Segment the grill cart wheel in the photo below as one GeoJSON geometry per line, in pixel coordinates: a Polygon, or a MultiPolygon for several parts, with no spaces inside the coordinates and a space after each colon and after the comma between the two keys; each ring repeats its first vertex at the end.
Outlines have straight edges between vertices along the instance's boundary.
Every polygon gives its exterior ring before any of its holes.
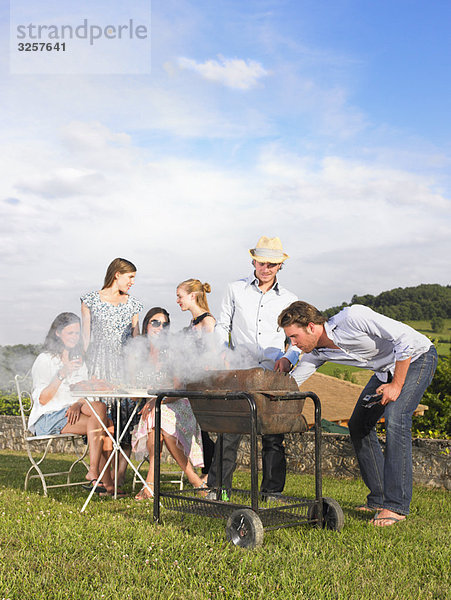
{"type": "MultiPolygon", "coordinates": [[[[322,497],[323,505],[323,521],[321,527],[333,530],[340,531],[344,524],[344,514],[338,502],[332,498],[322,497]]],[[[317,519],[317,508],[314,504],[309,510],[308,515],[309,520],[313,520],[317,519]]]]}
{"type": "Polygon", "coordinates": [[[252,549],[262,545],[264,532],[262,522],[257,513],[250,509],[237,509],[232,513],[228,519],[226,527],[226,539],[235,545],[245,549],[252,549]]]}

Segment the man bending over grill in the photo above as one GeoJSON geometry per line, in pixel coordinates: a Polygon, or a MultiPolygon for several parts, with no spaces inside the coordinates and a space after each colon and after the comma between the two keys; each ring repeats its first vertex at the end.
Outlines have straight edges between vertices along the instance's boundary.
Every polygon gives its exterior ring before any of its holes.
{"type": "MultiPolygon", "coordinates": [[[[294,347],[285,352],[285,333],[278,327],[277,318],[281,311],[297,299],[295,295],[284,288],[277,282],[277,274],[288,255],[284,253],[280,239],[276,237],[270,238],[263,236],[259,240],[255,248],[249,250],[254,270],[250,276],[229,284],[221,308],[215,331],[220,342],[226,348],[230,346],[239,356],[241,368],[250,368],[261,367],[265,369],[288,372],[298,360],[299,352],[294,347]]],[[[262,454],[263,478],[260,491],[268,497],[280,495],[285,485],[286,471],[286,462],[283,442],[284,434],[262,435],[262,454]]],[[[223,434],[223,488],[231,490],[233,474],[236,466],[236,458],[241,436],[237,434],[223,434]]],[[[208,476],[208,487],[215,487],[218,458],[218,444],[216,444],[215,455],[208,476]]]]}
{"type": "Polygon", "coordinates": [[[292,374],[299,386],[326,361],[371,369],[374,373],[358,399],[349,423],[349,429],[363,479],[370,491],[366,504],[357,508],[363,511],[378,511],[371,523],[376,526],[389,526],[405,519],[408,514],[412,495],[412,451],[411,432],[412,416],[433,377],[437,363],[437,352],[431,341],[425,336],[406,325],[375,312],[368,307],[360,305],[348,306],[328,320],[313,306],[304,302],[296,301],[279,315],[278,322],[291,342],[305,353],[292,374]],[[386,423],[386,449],[383,453],[376,434],[375,425],[383,415],[386,423]]]}

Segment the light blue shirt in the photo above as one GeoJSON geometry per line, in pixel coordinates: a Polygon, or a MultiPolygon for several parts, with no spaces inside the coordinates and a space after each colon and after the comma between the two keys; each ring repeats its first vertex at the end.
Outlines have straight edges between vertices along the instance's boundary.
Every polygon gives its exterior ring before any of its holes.
{"type": "Polygon", "coordinates": [[[276,281],[273,287],[264,294],[258,287],[258,280],[254,274],[248,277],[229,284],[221,305],[220,314],[215,327],[215,333],[221,344],[228,346],[230,337],[232,348],[242,356],[242,368],[261,367],[272,370],[276,361],[284,356],[293,364],[297,363],[299,356],[299,352],[297,348],[290,347],[285,354],[285,343],[286,337],[283,329],[278,327],[277,319],[282,310],[298,299],[295,295],[284,288],[276,281]]]}
{"type": "Polygon", "coordinates": [[[302,356],[297,366],[292,373],[299,385],[315,372],[317,368],[327,361],[373,370],[382,383],[387,381],[389,372],[393,374],[396,362],[411,358],[412,362],[428,351],[432,344],[428,338],[407,325],[378,313],[363,305],[354,305],[344,309],[332,317],[324,324],[326,335],[340,349],[318,348],[309,353],[302,356]]]}

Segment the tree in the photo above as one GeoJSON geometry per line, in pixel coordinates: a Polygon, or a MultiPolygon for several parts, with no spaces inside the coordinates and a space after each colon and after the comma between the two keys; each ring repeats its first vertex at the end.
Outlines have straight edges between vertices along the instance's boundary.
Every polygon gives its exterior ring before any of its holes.
{"type": "MultiPolygon", "coordinates": [[[[416,287],[398,288],[383,292],[377,296],[368,294],[360,296],[354,294],[351,300],[351,304],[362,304],[371,308],[382,314],[395,319],[404,321],[409,320],[431,320],[435,318],[451,318],[451,286],[444,286],[437,284],[422,284],[416,287]]],[[[347,303],[343,303],[340,307],[336,306],[326,310],[322,313],[328,318],[339,311],[347,303]]]]}
{"type": "Polygon", "coordinates": [[[422,402],[429,407],[423,416],[414,417],[413,422],[414,427],[421,431],[427,431],[432,430],[437,434],[447,436],[451,436],[451,354],[446,358],[439,358],[437,369],[431,384],[424,395],[422,402]]]}
{"type": "Polygon", "coordinates": [[[437,332],[437,333],[442,331],[444,326],[444,322],[442,318],[440,317],[434,317],[431,321],[431,327],[433,332],[437,332]]]}

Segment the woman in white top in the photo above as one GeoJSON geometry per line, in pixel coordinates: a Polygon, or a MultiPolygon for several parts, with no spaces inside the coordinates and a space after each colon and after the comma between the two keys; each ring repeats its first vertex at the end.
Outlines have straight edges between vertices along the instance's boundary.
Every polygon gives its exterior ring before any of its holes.
{"type": "MultiPolygon", "coordinates": [[[[62,433],[74,433],[86,435],[89,443],[90,467],[85,478],[91,482],[96,481],[104,463],[103,446],[105,433],[85,399],[81,398],[75,402],[70,392],[70,386],[88,378],[87,367],[82,361],[82,350],[79,344],[81,330],[79,317],[72,313],[66,312],[58,315],[53,322],[44,342],[44,350],[36,359],[32,368],[33,389],[32,393],[33,405],[28,424],[30,431],[38,435],[52,435],[62,433]]],[[[106,406],[101,402],[93,402],[96,412],[107,427],[112,425],[107,416],[106,406]]],[[[97,486],[96,491],[110,493],[114,488],[108,469],[101,486],[97,486]]]]}

